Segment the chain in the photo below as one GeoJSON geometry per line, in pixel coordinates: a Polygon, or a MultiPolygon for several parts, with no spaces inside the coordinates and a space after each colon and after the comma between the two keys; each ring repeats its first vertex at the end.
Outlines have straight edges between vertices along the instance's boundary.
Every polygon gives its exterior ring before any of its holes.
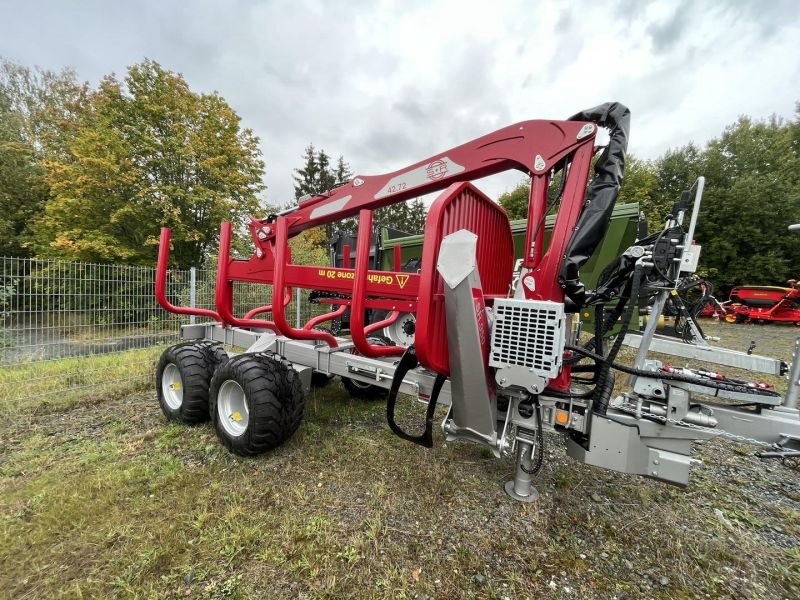
{"type": "Polygon", "coordinates": [[[775,445],[763,441],[732,433],[716,428],[707,427],[677,419],[673,419],[666,416],[658,415],[645,410],[642,408],[628,402],[614,403],[612,406],[620,410],[631,412],[635,415],[642,415],[654,420],[677,425],[723,437],[742,443],[746,443],[762,447],[771,448],[775,445]]]}

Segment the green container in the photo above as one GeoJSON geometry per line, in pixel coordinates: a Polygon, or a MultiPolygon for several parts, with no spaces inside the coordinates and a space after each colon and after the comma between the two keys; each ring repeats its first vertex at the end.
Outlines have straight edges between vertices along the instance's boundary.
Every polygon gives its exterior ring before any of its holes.
{"type": "MultiPolygon", "coordinates": [[[[638,227],[639,203],[628,203],[615,205],[607,233],[590,258],[580,271],[581,279],[588,289],[593,289],[603,269],[635,241],[638,227]]],[[[392,239],[388,238],[387,231],[383,228],[381,240],[382,251],[381,266],[383,270],[393,270],[394,247],[398,246],[402,249],[401,254],[403,263],[414,258],[421,258],[422,252],[423,235],[417,235],[392,239]]],[[[527,220],[511,221],[511,227],[515,248],[515,258],[522,258],[524,250],[527,220]]],[[[555,215],[546,217],[545,250],[549,242],[549,237],[555,221],[555,215]]],[[[581,313],[581,320],[588,325],[593,322],[593,309],[584,309],[581,313]]]]}

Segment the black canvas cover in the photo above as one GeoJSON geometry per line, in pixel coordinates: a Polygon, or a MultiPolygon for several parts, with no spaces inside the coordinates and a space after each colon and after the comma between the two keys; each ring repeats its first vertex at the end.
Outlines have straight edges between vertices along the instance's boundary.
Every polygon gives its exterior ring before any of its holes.
{"type": "Polygon", "coordinates": [[[584,208],[566,250],[566,255],[559,274],[559,283],[563,286],[566,296],[578,309],[585,305],[586,291],[579,277],[579,270],[591,256],[607,231],[614,206],[624,176],[625,153],[627,148],[630,126],[630,110],[625,106],[616,102],[610,102],[580,112],[570,118],[571,120],[591,122],[610,130],[610,142],[597,161],[594,168],[594,176],[588,187],[584,208]]]}

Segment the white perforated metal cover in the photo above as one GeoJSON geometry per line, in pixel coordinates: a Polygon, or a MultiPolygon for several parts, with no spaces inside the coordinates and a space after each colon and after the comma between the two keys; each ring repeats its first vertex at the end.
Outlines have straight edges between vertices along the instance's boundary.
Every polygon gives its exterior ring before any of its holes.
{"type": "Polygon", "coordinates": [[[565,340],[565,326],[564,305],[556,302],[512,299],[497,299],[494,304],[494,321],[491,338],[490,366],[498,368],[513,366],[523,367],[544,378],[551,379],[557,376],[561,366],[565,340]]]}

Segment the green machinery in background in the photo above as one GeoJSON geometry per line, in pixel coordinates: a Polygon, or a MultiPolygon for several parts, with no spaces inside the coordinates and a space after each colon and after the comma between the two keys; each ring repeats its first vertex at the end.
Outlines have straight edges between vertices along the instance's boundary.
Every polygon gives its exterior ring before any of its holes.
{"type": "MultiPolygon", "coordinates": [[[[609,228],[602,242],[596,249],[589,261],[581,268],[581,279],[589,290],[594,288],[603,269],[633,243],[636,239],[640,212],[638,203],[617,204],[613,211],[609,228]]],[[[402,265],[413,259],[420,259],[422,254],[423,235],[417,235],[391,238],[387,228],[382,228],[380,246],[382,250],[379,261],[382,270],[393,270],[394,248],[398,245],[401,249],[402,265]]],[[[521,258],[524,252],[525,236],[527,220],[518,220],[510,222],[515,246],[515,258],[521,258]]],[[[593,323],[594,310],[590,308],[581,311],[581,321],[586,325],[593,323]]],[[[555,221],[555,215],[551,215],[546,218],[545,244],[549,244],[549,236],[555,221]]]]}

